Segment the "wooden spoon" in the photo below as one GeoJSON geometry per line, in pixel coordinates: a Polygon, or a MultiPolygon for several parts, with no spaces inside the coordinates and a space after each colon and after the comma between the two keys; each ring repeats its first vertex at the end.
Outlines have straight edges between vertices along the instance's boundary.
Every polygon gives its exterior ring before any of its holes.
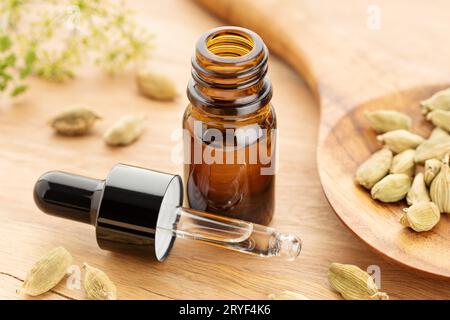
{"type": "Polygon", "coordinates": [[[381,146],[375,140],[375,135],[362,115],[364,111],[387,108],[401,111],[411,115],[414,121],[413,131],[427,137],[432,127],[424,120],[419,108],[419,102],[436,91],[449,86],[450,80],[450,43],[448,39],[448,13],[450,9],[450,3],[443,0],[433,1],[433,6],[429,1],[384,0],[376,1],[377,5],[370,5],[367,1],[283,0],[196,0],[210,10],[228,21],[254,30],[260,34],[272,51],[280,56],[301,74],[319,101],[321,109],[321,117],[317,157],[319,173],[326,196],[338,216],[349,229],[378,253],[412,270],[437,277],[450,278],[450,215],[443,214],[440,223],[431,231],[419,234],[401,226],[398,221],[406,202],[388,205],[372,200],[369,193],[354,183],[354,174],[359,164],[381,146]]]}

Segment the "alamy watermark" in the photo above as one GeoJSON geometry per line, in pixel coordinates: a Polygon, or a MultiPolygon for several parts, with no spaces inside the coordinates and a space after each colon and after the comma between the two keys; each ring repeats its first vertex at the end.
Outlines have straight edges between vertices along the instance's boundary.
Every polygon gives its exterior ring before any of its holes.
{"type": "Polygon", "coordinates": [[[206,128],[205,123],[198,121],[194,121],[193,126],[193,133],[186,129],[181,129],[173,132],[171,137],[172,141],[176,143],[172,149],[171,156],[172,162],[176,164],[204,164],[208,165],[217,164],[261,165],[260,175],[273,175],[277,172],[278,138],[278,129],[266,129],[256,125],[252,125],[236,128],[228,128],[221,130],[214,128],[206,128]]]}
{"type": "Polygon", "coordinates": [[[66,283],[66,287],[71,290],[80,290],[81,288],[81,269],[79,266],[75,265],[71,265],[67,270],[68,277],[67,278],[66,283]]]}
{"type": "Polygon", "coordinates": [[[371,4],[367,7],[366,11],[367,15],[366,26],[369,30],[380,30],[381,28],[381,9],[379,5],[375,4],[371,4]]]}
{"type": "MultiPolygon", "coordinates": [[[[366,270],[367,272],[372,278],[376,285],[378,289],[381,289],[381,268],[377,265],[369,265],[366,270]]],[[[368,285],[369,287],[369,284],[368,285]]]]}

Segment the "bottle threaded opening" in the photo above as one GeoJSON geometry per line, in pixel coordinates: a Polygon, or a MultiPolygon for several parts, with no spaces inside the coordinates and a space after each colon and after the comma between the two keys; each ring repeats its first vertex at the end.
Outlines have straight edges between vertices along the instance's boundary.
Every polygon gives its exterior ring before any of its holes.
{"type": "Polygon", "coordinates": [[[196,50],[192,58],[192,78],[188,85],[188,97],[192,104],[210,113],[221,114],[225,113],[234,114],[245,114],[253,112],[270,101],[272,90],[270,80],[266,77],[267,71],[268,51],[262,39],[257,34],[250,30],[232,26],[227,26],[210,30],[202,35],[197,42],[196,50]]]}
{"type": "Polygon", "coordinates": [[[253,50],[254,46],[253,39],[249,36],[243,33],[239,33],[232,30],[224,30],[212,35],[206,40],[206,45],[209,51],[215,55],[222,57],[241,57],[247,54],[253,50]]]}

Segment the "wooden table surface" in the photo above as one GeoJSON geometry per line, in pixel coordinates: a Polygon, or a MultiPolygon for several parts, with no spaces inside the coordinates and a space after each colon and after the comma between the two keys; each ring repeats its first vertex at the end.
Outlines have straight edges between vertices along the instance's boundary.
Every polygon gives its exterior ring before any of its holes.
{"type": "MultiPolygon", "coordinates": [[[[34,79],[27,94],[12,104],[1,103],[0,108],[0,226],[0,299],[27,298],[16,295],[16,291],[33,262],[49,249],[62,244],[73,254],[75,264],[86,262],[105,271],[117,285],[120,299],[265,299],[270,293],[282,290],[298,291],[312,299],[334,299],[340,297],[329,288],[326,275],[329,262],[353,263],[365,269],[370,265],[379,266],[381,271],[381,288],[394,299],[421,299],[425,298],[448,299],[450,295],[450,283],[419,277],[385,261],[356,239],[338,220],[324,197],[317,173],[315,156],[319,109],[303,81],[290,68],[273,56],[270,62],[270,74],[275,92],[273,101],[278,115],[280,134],[280,169],[277,177],[276,210],[273,226],[283,231],[297,234],[302,238],[304,246],[300,257],[294,262],[271,261],[247,256],[183,240],[177,241],[169,258],[162,264],[141,258],[103,251],[96,246],[94,227],[47,216],[39,211],[33,203],[32,191],[35,180],[45,171],[59,169],[103,179],[111,167],[119,162],[177,173],[181,173],[182,166],[172,161],[172,153],[179,142],[172,139],[172,134],[181,127],[181,117],[187,102],[184,92],[190,73],[190,59],[197,37],[203,32],[222,23],[191,2],[182,0],[158,1],[129,1],[137,11],[139,20],[155,33],[155,50],[149,65],[171,76],[176,82],[180,92],[179,98],[173,103],[161,103],[145,99],[137,94],[132,74],[114,78],[109,78],[88,67],[73,81],[63,84],[54,84],[34,79]],[[89,136],[77,138],[57,137],[46,124],[47,119],[63,108],[76,103],[85,104],[98,111],[104,118],[89,136]],[[148,114],[146,132],[138,142],[128,147],[116,149],[104,145],[100,136],[105,128],[122,115],[131,113],[148,114]]],[[[69,289],[64,282],[40,299],[84,299],[83,290],[69,289]]]]}

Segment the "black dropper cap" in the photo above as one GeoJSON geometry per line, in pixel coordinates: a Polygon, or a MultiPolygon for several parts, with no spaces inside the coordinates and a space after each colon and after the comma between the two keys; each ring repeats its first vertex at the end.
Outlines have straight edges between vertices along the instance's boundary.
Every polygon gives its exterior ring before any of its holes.
{"type": "Polygon", "coordinates": [[[58,171],[53,171],[46,173],[39,178],[34,189],[34,199],[38,207],[47,214],[95,225],[97,241],[102,249],[114,251],[139,251],[153,256],[160,261],[164,260],[172,247],[175,237],[171,230],[175,228],[177,221],[176,209],[182,205],[182,182],[179,176],[127,165],[119,164],[112,169],[105,180],[99,180],[58,171]]]}

